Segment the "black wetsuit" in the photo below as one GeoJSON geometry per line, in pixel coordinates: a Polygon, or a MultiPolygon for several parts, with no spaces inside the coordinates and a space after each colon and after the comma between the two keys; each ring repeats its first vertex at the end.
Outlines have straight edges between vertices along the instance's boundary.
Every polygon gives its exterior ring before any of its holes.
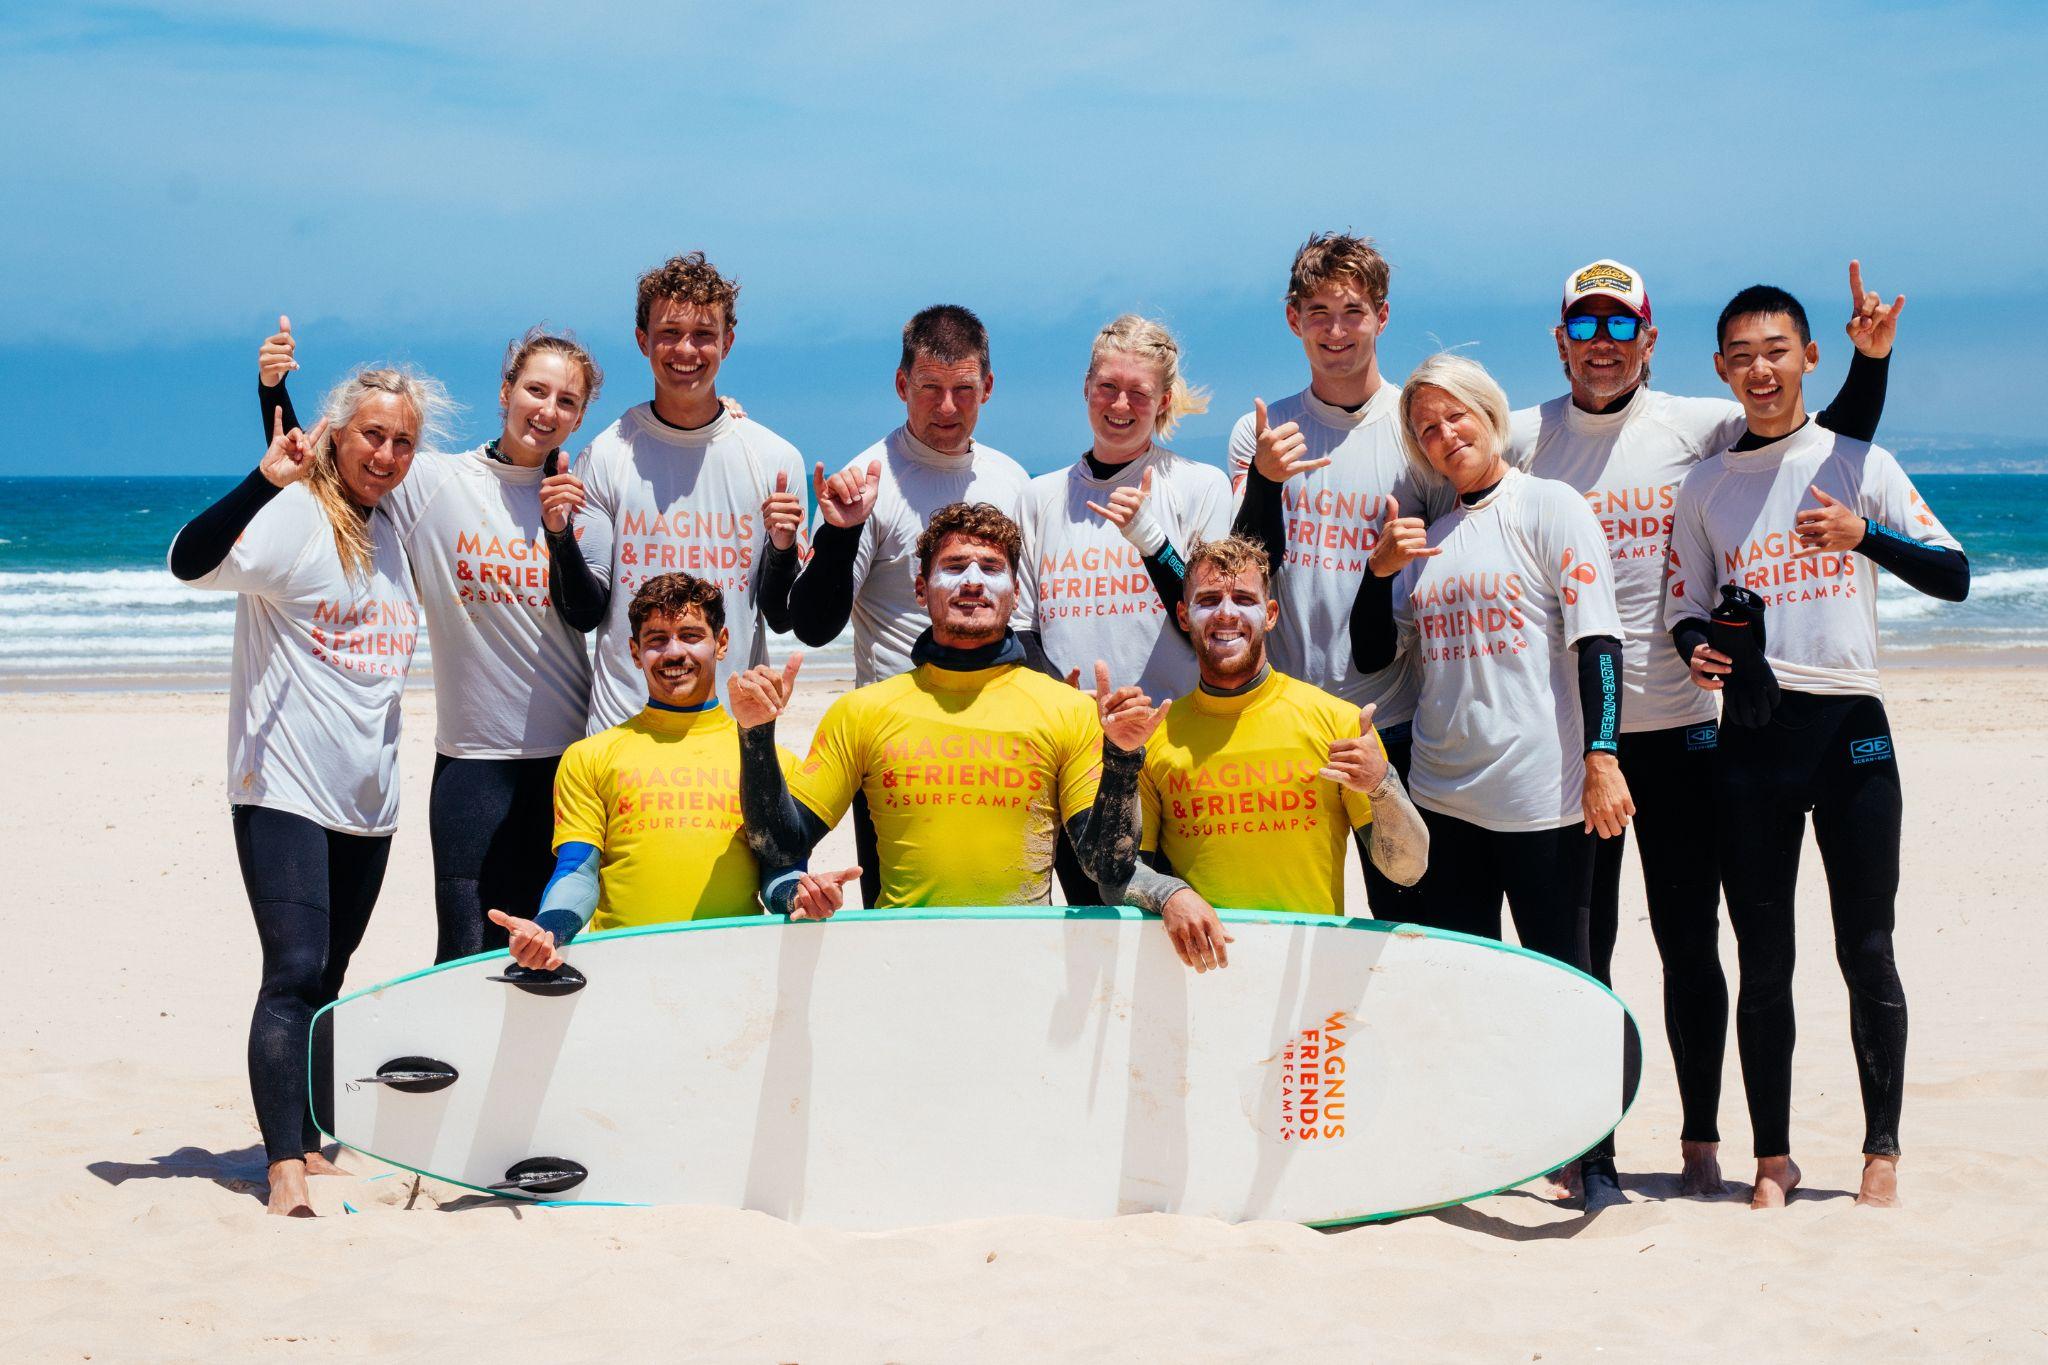
{"type": "MultiPolygon", "coordinates": [[[[1873,695],[1827,696],[1786,689],[1764,725],[1722,725],[1714,797],[1724,817],[1717,843],[1741,974],[1737,1005],[1738,1042],[1756,1157],[1788,1156],[1792,1058],[1797,1035],[1792,988],[1795,955],[1795,888],[1807,813],[1811,815],[1828,884],[1837,962],[1849,991],[1851,1030],[1865,1119],[1863,1153],[1898,1155],[1908,1011],[1893,954],[1903,803],[1893,741],[1883,701],[1873,695]]],[[[1947,601],[1968,595],[1969,565],[1962,551],[1913,541],[1873,522],[1857,551],[1917,589],[1947,601]]],[[[1687,619],[1671,631],[1682,658],[1708,639],[1708,623],[1687,619]]],[[[1747,433],[1734,449],[1756,449],[1769,441],[1747,433]]]]}

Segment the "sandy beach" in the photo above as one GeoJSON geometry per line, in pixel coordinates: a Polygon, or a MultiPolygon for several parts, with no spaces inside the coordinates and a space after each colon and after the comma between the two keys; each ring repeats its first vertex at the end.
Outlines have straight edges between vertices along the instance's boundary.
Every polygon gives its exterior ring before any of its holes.
{"type": "MultiPolygon", "coordinates": [[[[441,1358],[872,1361],[1463,1358],[1504,1359],[2048,1358],[2048,1156],[2048,921],[2038,863],[2048,772],[2048,677],[2031,661],[1890,667],[1885,677],[1908,804],[1897,951],[1913,1014],[1899,1211],[1854,1208],[1861,1116],[1820,866],[1809,841],[1801,884],[1794,1140],[1807,1185],[1784,1212],[1750,1213],[1743,1184],[1720,1203],[1676,1198],[1678,1105],[1658,1009],[1658,969],[1633,866],[1626,874],[1616,985],[1644,1025],[1647,1064],[1642,1096],[1618,1137],[1629,1204],[1589,1220],[1522,1190],[1453,1210],[1339,1232],[1150,1215],[1095,1222],[1011,1218],[863,1236],[792,1227],[765,1215],[721,1209],[532,1209],[434,1187],[345,1153],[351,1176],[313,1180],[317,1222],[265,1218],[262,1165],[242,1057],[259,962],[223,798],[224,693],[12,692],[0,714],[8,761],[0,805],[12,925],[0,1149],[0,1360],[441,1358]]],[[[407,696],[403,819],[379,910],[349,976],[354,989],[424,965],[433,943],[426,790],[432,764],[432,696],[407,696]]],[[[1721,1118],[1726,1172],[1746,1181],[1750,1138],[1731,1044],[1721,1118]]],[[[817,682],[782,739],[799,750],[836,684],[817,682]]],[[[850,833],[827,851],[851,862],[850,833]]]]}

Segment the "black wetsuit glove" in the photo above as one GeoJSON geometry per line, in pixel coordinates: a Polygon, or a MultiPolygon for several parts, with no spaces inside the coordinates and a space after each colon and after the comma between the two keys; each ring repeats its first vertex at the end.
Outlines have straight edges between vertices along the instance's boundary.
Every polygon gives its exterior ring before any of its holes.
{"type": "Polygon", "coordinates": [[[1725,721],[1749,728],[1760,728],[1769,723],[1780,697],[1780,687],[1765,655],[1765,602],[1757,593],[1729,584],[1721,586],[1722,600],[1710,616],[1710,643],[1732,661],[1723,691],[1725,721]]]}

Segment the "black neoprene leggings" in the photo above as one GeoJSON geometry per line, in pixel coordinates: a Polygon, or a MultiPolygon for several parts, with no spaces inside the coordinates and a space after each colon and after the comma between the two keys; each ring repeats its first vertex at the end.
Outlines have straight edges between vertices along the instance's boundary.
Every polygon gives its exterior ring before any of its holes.
{"type": "Polygon", "coordinates": [[[1838,964],[1849,990],[1851,1032],[1866,1121],[1865,1154],[1897,1155],[1908,1016],[1892,946],[1902,817],[1902,794],[1885,707],[1875,697],[1828,697],[1785,691],[1770,724],[1762,728],[1722,727],[1719,790],[1722,809],[1723,877],[1739,955],[1738,1042],[1757,1157],[1789,1155],[1789,1114],[1795,1029],[1792,983],[1795,954],[1794,893],[1806,814],[1810,809],[1828,884],[1838,964]]]}
{"type": "MultiPolygon", "coordinates": [[[[1716,723],[1708,721],[1696,725],[1619,735],[1618,760],[1637,810],[1634,819],[1652,934],[1662,962],[1664,1020],[1682,1103],[1682,1140],[1715,1143],[1728,1017],[1728,990],[1719,957],[1718,916],[1720,893],[1715,791],[1718,756],[1716,723]]],[[[1589,936],[1593,975],[1611,987],[1611,962],[1616,939],[1624,836],[1594,839],[1594,867],[1589,936]]]]}
{"type": "Polygon", "coordinates": [[[1587,931],[1591,870],[1591,839],[1578,824],[1537,831],[1497,832],[1426,808],[1420,810],[1430,835],[1429,860],[1409,922],[1499,940],[1502,936],[1501,904],[1505,896],[1521,945],[1583,970],[1589,965],[1587,931]]]}
{"type": "MultiPolygon", "coordinates": [[[[250,1031],[248,1061],[252,1094],[268,1162],[300,1158],[319,1148],[320,1135],[308,1106],[308,1043],[312,1014],[336,998],[350,958],[361,940],[379,892],[389,854],[390,838],[333,832],[302,816],[262,807],[239,805],[232,808],[238,859],[262,947],[262,976],[250,1031]]],[[[311,1092],[331,1094],[331,1055],[312,1057],[311,1092]]]]}
{"type": "Polygon", "coordinates": [[[511,759],[457,758],[437,754],[430,799],[430,830],[434,865],[437,926],[436,963],[506,947],[508,933],[486,919],[485,911],[494,907],[519,918],[533,918],[553,869],[553,783],[560,756],[511,759]]]}

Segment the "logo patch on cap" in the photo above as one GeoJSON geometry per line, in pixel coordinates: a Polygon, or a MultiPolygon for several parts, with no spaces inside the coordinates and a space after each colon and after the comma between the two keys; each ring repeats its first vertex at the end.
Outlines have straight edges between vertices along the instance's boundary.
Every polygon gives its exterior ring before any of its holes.
{"type": "Polygon", "coordinates": [[[1609,262],[1600,262],[1586,268],[1573,277],[1571,288],[1575,294],[1597,289],[1611,289],[1624,293],[1634,292],[1638,285],[1629,273],[1609,262]]]}

